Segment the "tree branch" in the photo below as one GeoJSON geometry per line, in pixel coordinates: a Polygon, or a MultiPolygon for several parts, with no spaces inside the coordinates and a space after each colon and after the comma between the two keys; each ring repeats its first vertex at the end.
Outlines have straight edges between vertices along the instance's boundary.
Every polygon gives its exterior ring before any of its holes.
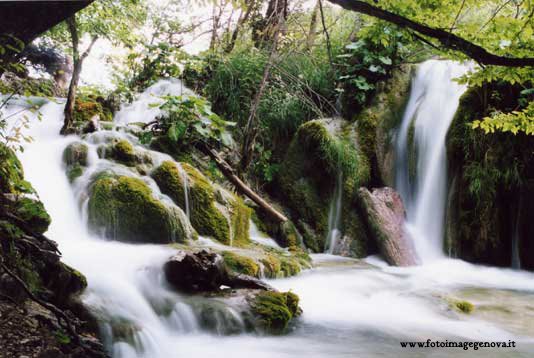
{"type": "Polygon", "coordinates": [[[501,56],[490,53],[482,47],[442,29],[438,29],[427,26],[365,2],[356,0],[328,0],[348,10],[361,13],[390,22],[402,28],[409,28],[423,35],[431,37],[440,41],[441,45],[445,48],[461,52],[470,57],[479,63],[486,65],[492,65],[510,67],[517,67],[534,66],[534,58],[522,58],[501,56]]]}

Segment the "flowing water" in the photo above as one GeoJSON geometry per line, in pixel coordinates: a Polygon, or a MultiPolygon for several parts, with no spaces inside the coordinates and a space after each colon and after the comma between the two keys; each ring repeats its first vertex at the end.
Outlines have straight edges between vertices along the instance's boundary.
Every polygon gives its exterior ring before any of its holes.
{"type": "Polygon", "coordinates": [[[411,235],[418,255],[423,262],[442,256],[447,182],[445,141],[448,129],[458,106],[460,97],[466,89],[465,85],[457,84],[454,80],[469,71],[469,66],[450,61],[431,60],[423,63],[418,67],[416,75],[412,82],[410,98],[407,105],[397,139],[397,163],[396,186],[404,201],[407,212],[407,228],[411,235]]]}
{"type": "MultiPolygon", "coordinates": [[[[534,350],[534,275],[528,272],[479,266],[456,260],[439,258],[416,267],[398,268],[387,266],[380,258],[372,257],[362,261],[323,254],[313,256],[316,267],[294,278],[273,280],[268,283],[282,290],[292,290],[299,295],[304,313],[287,336],[263,336],[241,332],[242,323],[231,306],[223,306],[214,314],[212,331],[204,329],[198,307],[204,304],[218,304],[214,300],[177,294],[168,288],[160,267],[175,250],[167,246],[126,244],[104,239],[87,231],[85,183],[91,173],[104,167],[135,176],[126,168],[96,156],[96,144],[116,136],[136,142],[134,138],[123,132],[103,131],[84,138],[90,145],[89,170],[71,185],[67,179],[62,161],[62,153],[67,144],[80,138],[73,136],[63,137],[58,135],[62,122],[62,104],[49,103],[42,106],[43,122],[32,121],[30,133],[35,139],[20,156],[28,179],[35,187],[53,220],[47,235],[58,242],[65,261],[85,274],[89,284],[83,299],[99,317],[105,342],[115,358],[248,357],[305,357],[310,358],[333,357],[533,357],[534,350]],[[401,348],[399,341],[424,341],[428,339],[449,340],[516,341],[517,348],[485,349],[464,351],[460,348],[435,349],[401,348]],[[468,299],[477,307],[472,315],[466,315],[452,309],[450,302],[454,299],[468,299]]],[[[158,115],[145,105],[152,100],[147,94],[143,104],[136,102],[118,114],[118,124],[128,122],[125,110],[146,122],[158,115]]],[[[447,73],[452,69],[440,63],[426,63],[420,70],[438,82],[451,77],[429,75],[435,71],[447,73]]],[[[147,177],[142,177],[153,189],[156,196],[166,200],[147,177]]],[[[150,152],[155,161],[169,159],[166,155],[150,152]]],[[[457,94],[446,86],[450,81],[439,84],[439,89],[457,94]]],[[[420,108],[419,112],[433,114],[432,108],[420,108]]],[[[4,111],[15,111],[17,106],[8,106],[4,111]]],[[[210,240],[202,238],[201,242],[210,245],[210,240]]],[[[434,160],[443,159],[438,152],[434,160]]],[[[435,106],[434,111],[446,110],[435,106]]]]}
{"type": "Polygon", "coordinates": [[[343,174],[341,170],[339,170],[334,190],[334,194],[332,199],[330,205],[328,220],[328,232],[327,237],[325,243],[325,252],[330,254],[334,254],[338,243],[342,235],[341,230],[342,199],[343,185],[343,174]]]}

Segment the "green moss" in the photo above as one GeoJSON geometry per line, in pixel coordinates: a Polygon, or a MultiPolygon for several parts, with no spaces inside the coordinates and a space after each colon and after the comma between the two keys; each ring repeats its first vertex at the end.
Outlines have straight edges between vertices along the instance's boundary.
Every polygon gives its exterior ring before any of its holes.
{"type": "Polygon", "coordinates": [[[280,292],[263,292],[257,295],[251,305],[253,313],[257,316],[262,327],[267,333],[280,334],[286,330],[289,323],[298,313],[298,296],[289,292],[284,293],[280,292]]]}
{"type": "Polygon", "coordinates": [[[18,200],[16,204],[17,215],[22,219],[31,227],[33,231],[41,234],[47,231],[48,227],[51,223],[51,219],[44,206],[40,201],[29,198],[23,198],[18,200]]]}
{"type": "Polygon", "coordinates": [[[231,203],[232,209],[231,215],[232,217],[232,246],[242,246],[247,245],[250,241],[250,219],[252,210],[247,206],[241,198],[234,196],[234,200],[232,204],[231,203]]]}
{"type": "Polygon", "coordinates": [[[30,183],[24,180],[24,174],[22,165],[16,156],[14,152],[3,144],[0,143],[0,190],[4,193],[33,193],[34,191],[30,183]]]}
{"type": "Polygon", "coordinates": [[[103,107],[101,102],[89,96],[79,96],[75,101],[75,105],[73,115],[75,122],[80,122],[84,123],[92,119],[96,115],[99,117],[100,121],[112,121],[112,115],[111,111],[107,108],[103,107]]]}
{"type": "Polygon", "coordinates": [[[68,166],[78,164],[82,166],[87,166],[88,152],[88,146],[81,142],[73,142],[68,145],[65,149],[63,153],[63,159],[64,163],[68,166]]]}
{"type": "Polygon", "coordinates": [[[96,230],[103,228],[107,236],[121,240],[160,243],[166,243],[176,241],[183,241],[188,237],[182,219],[153,197],[150,189],[145,182],[139,179],[122,176],[117,177],[102,175],[96,179],[92,185],[88,208],[90,225],[96,230]]]}
{"type": "MultiPolygon", "coordinates": [[[[328,119],[307,122],[299,128],[281,165],[278,178],[278,183],[286,202],[291,210],[292,218],[304,231],[304,239],[307,247],[316,252],[322,252],[325,246],[325,238],[327,237],[329,208],[341,174],[342,178],[343,218],[355,212],[354,207],[356,200],[355,190],[369,181],[370,171],[368,162],[364,154],[353,141],[354,133],[349,123],[340,119],[328,119]]],[[[291,242],[282,243],[291,247],[300,246],[300,235],[293,235],[291,242]]],[[[356,240],[365,239],[356,236],[356,240]]]]}
{"type": "MultiPolygon", "coordinates": [[[[200,235],[210,236],[225,244],[231,244],[230,225],[229,221],[220,210],[216,207],[215,190],[209,181],[197,170],[188,164],[182,162],[181,166],[187,175],[188,181],[190,208],[191,223],[200,235]]],[[[186,209],[183,176],[176,165],[172,162],[166,161],[152,172],[151,176],[153,177],[162,192],[172,198],[175,203],[183,209],[186,209]]],[[[242,236],[239,240],[243,240],[242,236]]]]}
{"type": "Polygon", "coordinates": [[[290,258],[285,257],[281,257],[280,259],[281,273],[282,271],[284,277],[288,277],[298,275],[301,271],[301,267],[297,260],[290,258]]]}
{"type": "Polygon", "coordinates": [[[463,313],[468,314],[472,313],[475,307],[473,304],[467,301],[459,300],[458,301],[454,300],[451,303],[455,309],[456,309],[463,313]]]}
{"type": "Polygon", "coordinates": [[[83,167],[78,164],[75,164],[67,169],[67,177],[70,183],[74,182],[78,177],[82,176],[84,170],[83,167]]]}
{"type": "Polygon", "coordinates": [[[234,252],[228,251],[224,251],[222,254],[225,264],[230,270],[247,275],[255,277],[259,277],[259,272],[260,272],[258,264],[252,259],[248,257],[240,255],[234,252]]]}
{"type": "Polygon", "coordinates": [[[117,159],[118,161],[126,163],[131,163],[135,161],[135,153],[133,147],[129,141],[123,139],[116,142],[113,148],[113,157],[117,159]]]}
{"type": "Polygon", "coordinates": [[[260,263],[263,265],[264,269],[264,275],[268,278],[277,278],[281,276],[281,264],[280,260],[277,256],[268,253],[264,257],[260,259],[260,263]]]}

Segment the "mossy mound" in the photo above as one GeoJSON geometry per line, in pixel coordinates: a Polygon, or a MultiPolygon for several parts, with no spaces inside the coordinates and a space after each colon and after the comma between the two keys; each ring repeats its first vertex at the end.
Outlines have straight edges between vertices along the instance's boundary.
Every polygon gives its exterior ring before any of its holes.
{"type": "Polygon", "coordinates": [[[18,215],[23,220],[28,223],[34,232],[41,234],[46,232],[51,222],[51,219],[44,206],[42,202],[31,198],[24,197],[17,200],[15,204],[18,215]]]}
{"type": "Polygon", "coordinates": [[[252,259],[248,257],[240,255],[230,251],[223,251],[222,254],[226,267],[232,271],[243,274],[255,277],[259,277],[260,270],[258,264],[252,259]]]}
{"type": "MultiPolygon", "coordinates": [[[[324,251],[328,228],[328,219],[331,202],[337,185],[342,185],[342,204],[343,232],[349,234],[347,229],[351,226],[350,235],[360,245],[352,244],[358,250],[348,253],[352,256],[362,256],[366,254],[366,236],[357,213],[355,189],[369,182],[369,167],[367,159],[354,140],[354,134],[351,124],[341,119],[334,118],[307,122],[300,127],[295,136],[281,165],[277,181],[283,195],[279,199],[284,201],[291,210],[291,216],[304,236],[302,238],[307,247],[316,252],[324,251]],[[355,225],[357,230],[351,230],[355,225]]],[[[294,235],[293,242],[283,243],[287,245],[295,245],[298,236],[294,235]]]]}
{"type": "Polygon", "coordinates": [[[257,318],[261,328],[267,333],[276,334],[281,334],[285,332],[291,320],[300,314],[300,310],[298,305],[299,299],[297,295],[291,292],[262,292],[256,296],[251,304],[252,312],[257,318]]]}
{"type": "Polygon", "coordinates": [[[191,223],[200,235],[204,235],[212,237],[224,244],[235,246],[241,246],[250,242],[249,233],[249,223],[251,210],[246,206],[242,200],[233,194],[223,193],[221,189],[217,189],[202,173],[187,163],[180,163],[181,168],[171,161],[165,161],[157,168],[151,174],[163,193],[171,197],[174,202],[184,210],[188,207],[185,199],[186,187],[188,196],[191,223]]]}
{"type": "Polygon", "coordinates": [[[108,175],[104,173],[96,177],[90,188],[90,195],[88,209],[89,223],[93,230],[102,231],[108,237],[122,241],[158,243],[181,242],[193,238],[193,232],[185,215],[179,208],[167,206],[153,197],[150,189],[146,183],[139,179],[130,177],[108,175]]]}
{"type": "Polygon", "coordinates": [[[81,142],[77,141],[70,144],[66,147],[63,153],[63,162],[65,163],[67,172],[67,176],[70,182],[73,182],[77,178],[83,174],[84,169],[87,165],[88,159],[88,146],[81,142]]]}
{"type": "Polygon", "coordinates": [[[113,139],[111,143],[106,145],[102,145],[98,147],[97,152],[100,158],[105,158],[130,167],[136,167],[141,168],[144,166],[150,166],[152,163],[152,158],[146,153],[142,151],[136,151],[132,144],[127,139],[113,139]]]}

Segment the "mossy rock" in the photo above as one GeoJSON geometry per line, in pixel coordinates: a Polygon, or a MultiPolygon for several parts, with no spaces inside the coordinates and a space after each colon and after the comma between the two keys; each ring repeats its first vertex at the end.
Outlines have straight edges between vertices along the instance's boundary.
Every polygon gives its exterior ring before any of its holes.
{"type": "Polygon", "coordinates": [[[16,205],[17,216],[24,220],[34,232],[41,234],[46,232],[51,222],[51,219],[44,206],[41,201],[30,198],[25,197],[17,200],[16,205]]]}
{"type": "Polygon", "coordinates": [[[179,208],[167,206],[153,197],[150,189],[146,183],[139,179],[130,177],[101,174],[96,178],[91,186],[88,209],[89,223],[93,230],[98,231],[103,230],[104,234],[111,238],[123,241],[157,243],[183,242],[194,237],[193,231],[185,215],[179,208]]]}
{"type": "Polygon", "coordinates": [[[261,328],[267,333],[276,334],[281,334],[285,332],[291,320],[295,318],[301,313],[298,305],[299,299],[296,294],[289,292],[262,292],[256,296],[251,304],[252,312],[257,318],[261,328]]]}
{"type": "Polygon", "coordinates": [[[99,101],[96,99],[88,96],[86,97],[77,98],[75,101],[73,116],[75,122],[81,122],[85,123],[92,119],[94,116],[98,116],[100,121],[112,121],[112,112],[108,108],[104,108],[101,101],[99,101]]]}
{"type": "MultiPolygon", "coordinates": [[[[322,252],[325,247],[325,242],[328,232],[328,219],[331,202],[337,185],[342,185],[343,220],[342,231],[349,225],[356,210],[356,200],[355,189],[368,183],[370,175],[369,164],[364,154],[357,145],[352,124],[338,118],[311,121],[301,125],[292,141],[280,168],[277,180],[284,201],[291,210],[291,217],[305,233],[304,239],[307,247],[316,252],[322,252]]],[[[282,243],[286,245],[299,245],[303,241],[300,235],[294,235],[292,242],[282,243]],[[295,242],[297,236],[299,243],[295,242]]],[[[359,231],[355,240],[366,241],[366,237],[359,231]]],[[[368,253],[364,249],[354,255],[363,256],[368,253]]]]}
{"type": "Polygon", "coordinates": [[[0,191],[3,193],[10,193],[14,194],[23,193],[33,193],[34,190],[30,183],[24,180],[24,174],[22,165],[12,150],[3,144],[0,143],[0,191]]]}
{"type": "Polygon", "coordinates": [[[251,211],[240,198],[234,195],[228,195],[222,200],[217,189],[202,173],[187,163],[180,163],[181,169],[173,162],[166,161],[153,171],[151,175],[159,186],[162,192],[172,198],[175,203],[186,211],[185,188],[184,178],[187,182],[190,214],[191,223],[200,235],[210,236],[222,243],[235,246],[241,246],[250,242],[249,233],[249,223],[251,211]]]}
{"type": "Polygon", "coordinates": [[[88,163],[88,146],[82,142],[76,141],[77,142],[70,143],[65,149],[63,153],[63,162],[65,163],[67,172],[67,176],[70,182],[72,182],[77,178],[83,174],[84,168],[88,163]]]}
{"type": "Polygon", "coordinates": [[[258,265],[253,259],[246,256],[241,255],[231,251],[223,251],[222,254],[226,267],[232,271],[243,274],[255,277],[259,277],[260,270],[258,265]]]}
{"type": "Polygon", "coordinates": [[[358,142],[369,162],[371,170],[371,182],[378,185],[394,186],[394,145],[393,141],[395,130],[401,124],[405,108],[410,95],[411,80],[415,71],[415,65],[404,65],[393,71],[389,79],[378,84],[376,93],[370,105],[354,116],[358,142]]]}

